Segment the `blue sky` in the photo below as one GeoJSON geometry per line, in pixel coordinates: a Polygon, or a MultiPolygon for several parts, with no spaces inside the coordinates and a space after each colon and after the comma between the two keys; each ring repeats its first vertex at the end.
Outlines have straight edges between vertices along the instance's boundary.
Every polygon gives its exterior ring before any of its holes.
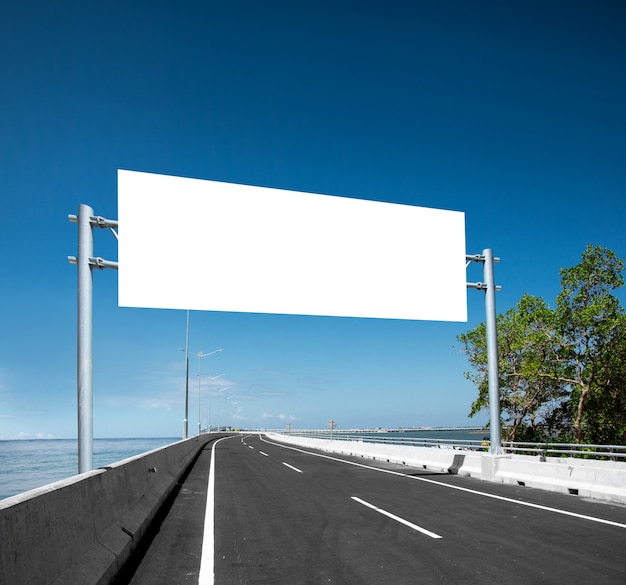
{"type": "MultiPolygon", "coordinates": [[[[498,312],[514,305],[525,292],[542,296],[552,305],[559,290],[559,268],[576,264],[587,243],[602,245],[626,256],[626,68],[626,7],[619,1],[496,2],[349,1],[109,2],[4,2],[0,8],[0,185],[2,195],[0,342],[0,438],[76,437],[76,269],[66,258],[76,254],[77,230],[66,218],[85,202],[99,215],[117,219],[117,168],[464,211],[468,254],[490,247],[502,260],[496,268],[498,312]]],[[[269,428],[322,428],[331,417],[343,428],[483,424],[488,418],[466,418],[476,390],[462,377],[467,365],[455,337],[484,319],[483,293],[469,290],[469,323],[437,323],[389,320],[191,312],[190,349],[193,353],[224,350],[201,361],[200,420],[237,426],[269,428]]],[[[117,307],[117,273],[104,271],[94,273],[94,436],[99,437],[180,436],[183,419],[185,312],[117,307]]],[[[190,431],[197,429],[198,358],[190,358],[190,431]]],[[[117,260],[116,241],[109,232],[95,232],[95,255],[117,260]]],[[[468,267],[468,281],[482,280],[480,266],[468,267]]]]}

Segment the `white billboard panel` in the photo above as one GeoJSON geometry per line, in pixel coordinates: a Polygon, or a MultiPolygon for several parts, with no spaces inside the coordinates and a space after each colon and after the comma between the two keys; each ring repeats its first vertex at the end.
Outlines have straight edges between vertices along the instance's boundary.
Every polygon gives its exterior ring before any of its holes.
{"type": "Polygon", "coordinates": [[[396,204],[122,170],[118,171],[119,269],[119,306],[266,313],[362,317],[420,320],[467,321],[464,213],[396,204]]]}

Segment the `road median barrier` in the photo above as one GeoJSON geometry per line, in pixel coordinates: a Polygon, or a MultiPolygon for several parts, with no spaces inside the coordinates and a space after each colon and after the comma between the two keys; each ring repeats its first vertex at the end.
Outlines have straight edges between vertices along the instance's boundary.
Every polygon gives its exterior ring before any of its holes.
{"type": "Polygon", "coordinates": [[[175,488],[179,479],[193,462],[201,450],[213,437],[206,435],[200,435],[102,468],[68,478],[0,501],[0,583],[15,585],[106,585],[112,582],[137,546],[159,509],[175,488]]]}

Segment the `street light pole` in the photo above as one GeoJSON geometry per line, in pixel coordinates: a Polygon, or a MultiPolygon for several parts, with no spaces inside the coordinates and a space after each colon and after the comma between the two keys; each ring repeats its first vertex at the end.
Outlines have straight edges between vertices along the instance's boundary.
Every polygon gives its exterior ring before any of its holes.
{"type": "MultiPolygon", "coordinates": [[[[201,383],[200,364],[200,360],[205,357],[218,353],[222,351],[222,349],[218,349],[208,353],[199,352],[193,355],[198,358],[198,374],[197,372],[198,380],[198,434],[200,434],[201,428],[200,400],[200,387],[201,383]]],[[[188,407],[188,394],[186,400],[186,410],[188,407]]],[[[225,374],[221,374],[222,377],[225,374]]]]}
{"type": "MultiPolygon", "coordinates": [[[[209,388],[208,401],[208,413],[207,428],[210,433],[211,430],[211,405],[210,394],[210,390],[209,388]]],[[[210,380],[214,380],[222,377],[226,374],[223,373],[216,376],[209,377],[206,379],[210,380]]],[[[220,351],[222,350],[217,350],[220,351]]]]}
{"type": "MultiPolygon", "coordinates": [[[[232,429],[232,425],[234,425],[234,417],[236,413],[233,408],[240,403],[239,399],[232,402],[226,402],[226,414],[227,422],[229,417],[231,417],[231,431],[232,429]],[[230,414],[232,407],[233,409],[233,415],[230,414]]],[[[225,400],[228,401],[236,397],[235,393],[234,395],[227,396],[225,400]]],[[[240,408],[237,412],[239,412],[240,408]]]]}
{"type": "Polygon", "coordinates": [[[183,439],[188,439],[188,410],[189,388],[189,357],[188,353],[189,341],[189,310],[187,310],[186,329],[185,357],[186,361],[185,393],[185,409],[183,425],[183,439]]]}
{"type": "Polygon", "coordinates": [[[243,407],[240,407],[233,412],[231,425],[231,429],[235,426],[234,423],[235,418],[243,409],[243,407]]]}
{"type": "MultiPolygon", "coordinates": [[[[218,398],[218,404],[217,417],[216,426],[218,431],[220,430],[221,410],[221,393],[229,389],[227,388],[229,387],[224,387],[217,390],[218,398]]],[[[211,429],[209,428],[209,433],[211,429]]]]}
{"type": "Polygon", "coordinates": [[[199,368],[198,375],[198,430],[197,434],[200,435],[201,433],[201,411],[200,390],[200,383],[201,379],[200,372],[200,363],[199,361],[198,370],[199,368]]]}

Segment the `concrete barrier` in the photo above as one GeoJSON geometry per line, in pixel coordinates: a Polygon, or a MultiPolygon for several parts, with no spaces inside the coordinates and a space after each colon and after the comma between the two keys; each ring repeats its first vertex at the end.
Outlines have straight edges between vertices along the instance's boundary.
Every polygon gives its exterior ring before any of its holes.
{"type": "Polygon", "coordinates": [[[514,455],[500,458],[496,462],[494,480],[509,483],[560,492],[578,496],[614,502],[626,503],[626,463],[622,462],[582,459],[567,457],[562,458],[514,455]]]}
{"type": "Polygon", "coordinates": [[[275,440],[298,446],[315,448],[328,452],[337,453],[410,466],[443,473],[449,473],[477,477],[481,476],[481,454],[474,451],[450,448],[405,446],[370,442],[320,439],[275,433],[268,433],[268,436],[275,440]]]}
{"type": "Polygon", "coordinates": [[[208,435],[200,435],[114,464],[110,466],[79,475],[0,501],[0,583],[16,585],[103,585],[111,583],[137,546],[159,509],[174,489],[179,479],[206,444],[215,437],[208,435]]]}
{"type": "Polygon", "coordinates": [[[413,467],[474,477],[489,481],[513,484],[613,502],[626,504],[626,462],[571,458],[513,455],[493,456],[487,453],[449,448],[425,447],[415,447],[358,441],[331,440],[270,433],[272,439],[292,445],[320,449],[324,451],[402,464],[413,467]]]}

